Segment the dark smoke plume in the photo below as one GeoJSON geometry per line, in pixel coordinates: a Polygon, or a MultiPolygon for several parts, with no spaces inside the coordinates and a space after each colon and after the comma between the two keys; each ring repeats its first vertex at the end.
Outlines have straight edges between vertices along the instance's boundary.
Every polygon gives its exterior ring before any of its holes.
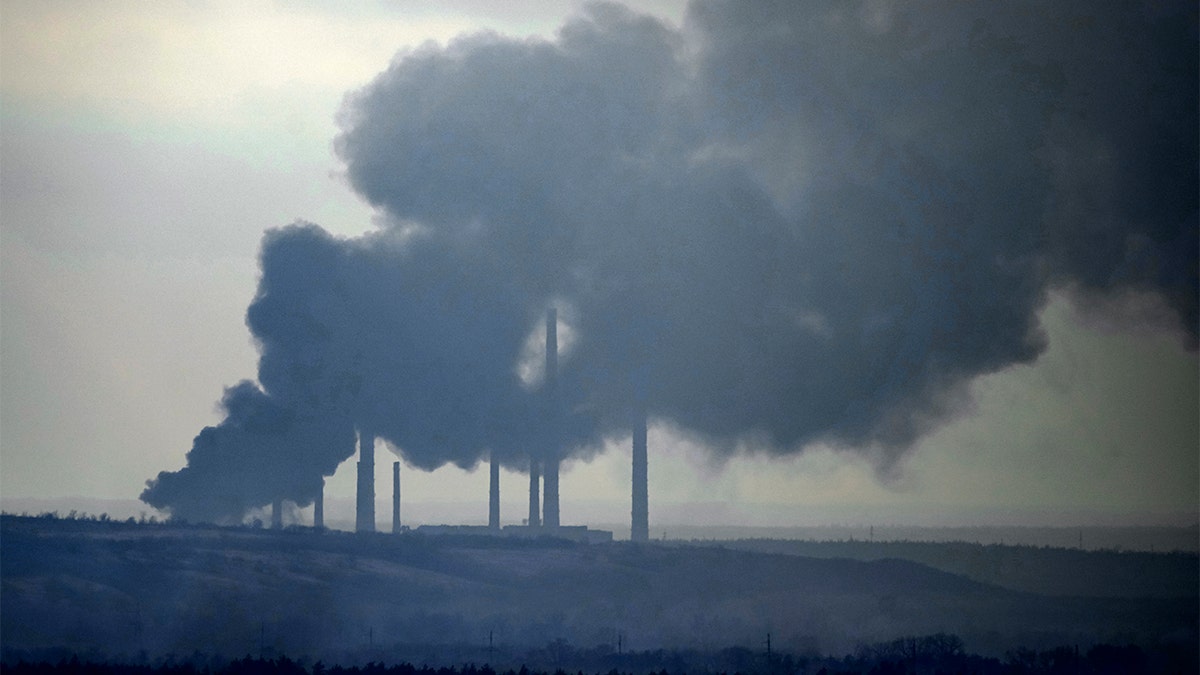
{"type": "MultiPolygon", "coordinates": [[[[315,498],[321,480],[355,452],[355,429],[369,431],[403,449],[406,460],[423,469],[434,469],[448,462],[471,468],[487,448],[514,466],[548,444],[542,423],[546,402],[519,378],[515,365],[527,338],[541,318],[517,291],[505,286],[503,265],[490,258],[473,259],[450,253],[442,244],[420,234],[406,238],[389,232],[361,240],[338,240],[314,225],[301,223],[268,233],[262,246],[260,290],[247,311],[247,323],[260,345],[259,378],[263,390],[246,381],[228,391],[222,404],[228,416],[219,426],[206,428],[196,439],[184,470],[162,473],[148,485],[142,499],[177,516],[197,520],[235,520],[248,509],[281,497],[305,506],[315,498]]],[[[567,427],[568,438],[590,439],[593,430],[567,427]]]]}
{"type": "MultiPolygon", "coordinates": [[[[1087,3],[933,4],[694,1],[680,29],[608,4],[593,5],[549,42],[479,34],[401,54],[374,82],[347,98],[336,145],[354,189],[387,216],[388,227],[360,240],[336,240],[312,225],[272,231],[263,244],[263,277],[247,321],[261,345],[260,397],[305,419],[328,418],[335,444],[296,444],[278,468],[305,486],[354,452],[350,427],[371,429],[420,467],[474,464],[490,448],[514,468],[546,448],[547,403],[517,369],[546,307],[558,305],[572,340],[559,365],[560,454],[593,451],[605,436],[627,433],[631,411],[639,405],[726,455],[744,449],[789,453],[817,441],[867,452],[887,467],[922,435],[956,415],[972,378],[1035,359],[1045,346],[1036,318],[1052,287],[1101,298],[1132,291],[1159,296],[1175,310],[1193,349],[1197,333],[1197,8],[1087,3]]],[[[231,431],[242,416],[227,399],[228,421],[201,434],[182,472],[161,474],[145,497],[181,510],[210,479],[197,468],[213,451],[201,439],[227,433],[248,457],[273,454],[231,431]]],[[[243,470],[238,461],[213,459],[214,472],[243,470]]],[[[269,502],[266,484],[245,502],[269,502]]]]}
{"type": "Polygon", "coordinates": [[[345,455],[337,455],[338,451],[353,447],[354,433],[346,418],[338,418],[327,408],[302,406],[288,407],[273,399],[251,382],[244,381],[226,390],[220,405],[228,416],[217,426],[205,428],[197,435],[187,456],[188,466],[177,472],[161,472],[142,494],[142,500],[157,508],[170,510],[172,516],[194,521],[227,522],[239,520],[246,511],[270,502],[276,497],[292,500],[299,504],[310,504],[320,490],[323,476],[332,474],[345,455]]]}

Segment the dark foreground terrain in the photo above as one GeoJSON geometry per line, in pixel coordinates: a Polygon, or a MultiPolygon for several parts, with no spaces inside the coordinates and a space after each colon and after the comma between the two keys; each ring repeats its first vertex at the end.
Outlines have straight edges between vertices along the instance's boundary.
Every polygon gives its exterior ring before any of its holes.
{"type": "Polygon", "coordinates": [[[346,534],[123,523],[6,516],[0,519],[0,655],[10,671],[16,663],[68,659],[145,663],[285,655],[305,664],[413,663],[522,665],[607,671],[617,663],[622,671],[774,670],[786,661],[791,672],[805,672],[822,655],[856,655],[868,669],[922,649],[972,653],[1007,664],[1072,659],[1078,667],[1097,649],[1135,649],[1137,655],[1190,654],[1197,652],[1198,566],[1196,554],[1123,554],[1010,547],[918,549],[926,563],[870,555],[815,557],[800,546],[729,542],[728,546],[576,545],[560,541],[346,534]],[[1054,579],[1074,580],[1059,589],[1054,579]]]}

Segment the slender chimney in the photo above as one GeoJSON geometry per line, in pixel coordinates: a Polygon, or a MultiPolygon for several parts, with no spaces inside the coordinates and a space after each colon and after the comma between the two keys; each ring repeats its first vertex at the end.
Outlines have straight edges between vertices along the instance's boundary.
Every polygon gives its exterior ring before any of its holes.
{"type": "Polygon", "coordinates": [[[317,529],[324,529],[324,478],[322,478],[320,487],[314,502],[314,507],[313,526],[317,529]]]}
{"type": "Polygon", "coordinates": [[[361,532],[375,532],[374,447],[374,434],[359,430],[359,456],[357,480],[356,531],[361,532]]]}
{"type": "Polygon", "coordinates": [[[545,473],[543,480],[544,497],[543,510],[543,526],[549,528],[557,528],[559,524],[559,501],[558,497],[559,491],[559,459],[545,459],[544,464],[545,473]]]}
{"type": "Polygon", "coordinates": [[[531,527],[540,527],[540,501],[539,497],[540,485],[539,465],[535,458],[531,458],[529,473],[530,478],[529,495],[529,515],[527,523],[531,527]]]}
{"type": "Polygon", "coordinates": [[[282,499],[276,498],[272,504],[272,514],[271,525],[272,529],[282,529],[282,499]]]}
{"type": "Polygon", "coordinates": [[[644,405],[639,403],[634,414],[633,428],[632,473],[632,507],[631,540],[635,542],[645,542],[649,540],[648,517],[648,471],[647,448],[647,419],[644,405]]]}
{"type": "Polygon", "coordinates": [[[500,479],[500,464],[493,455],[490,460],[489,509],[489,528],[494,529],[500,529],[500,479]]]}
{"type": "Polygon", "coordinates": [[[555,307],[547,310],[545,330],[545,422],[547,431],[548,445],[544,454],[544,498],[543,503],[544,513],[543,526],[556,529],[560,523],[559,498],[559,464],[557,401],[557,313],[555,307]]]}
{"type": "Polygon", "coordinates": [[[400,461],[393,461],[393,488],[392,511],[392,533],[398,533],[401,531],[400,508],[400,461]]]}

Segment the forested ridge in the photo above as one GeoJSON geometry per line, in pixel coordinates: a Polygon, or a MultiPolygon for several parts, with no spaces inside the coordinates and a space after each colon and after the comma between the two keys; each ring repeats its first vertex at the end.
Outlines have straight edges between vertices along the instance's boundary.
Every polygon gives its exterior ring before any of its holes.
{"type": "Polygon", "coordinates": [[[434,666],[370,661],[357,665],[330,665],[280,657],[246,657],[229,660],[197,653],[185,658],[170,656],[151,663],[67,657],[56,660],[6,662],[3,671],[19,675],[244,675],[259,673],[277,675],[560,675],[667,675],[733,673],[775,675],[891,675],[933,673],[952,673],[986,675],[1033,675],[1061,673],[1088,675],[1195,672],[1197,656],[1177,646],[1145,649],[1132,645],[1095,645],[1085,651],[1071,645],[1042,650],[1018,648],[1000,657],[984,657],[965,652],[957,636],[940,634],[907,638],[861,647],[856,653],[843,656],[777,654],[732,648],[716,652],[663,651],[618,654],[602,650],[578,650],[552,645],[525,655],[533,666],[499,667],[471,664],[434,666]],[[557,659],[557,665],[547,665],[546,656],[557,659]]]}

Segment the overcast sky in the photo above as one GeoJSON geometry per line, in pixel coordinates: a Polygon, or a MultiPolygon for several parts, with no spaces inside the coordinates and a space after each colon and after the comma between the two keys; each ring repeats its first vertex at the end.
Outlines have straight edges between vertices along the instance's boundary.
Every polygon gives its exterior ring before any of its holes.
{"type": "MultiPolygon", "coordinates": [[[[257,377],[258,348],[246,323],[247,307],[255,297],[263,232],[303,219],[338,237],[353,238],[444,215],[436,204],[398,205],[346,166],[365,159],[335,145],[344,96],[370,84],[396,56],[435,40],[423,53],[434,61],[454,36],[489,29],[501,40],[556,39],[558,29],[581,12],[579,3],[455,3],[449,12],[436,3],[362,4],[348,10],[330,3],[59,3],[8,1],[0,9],[0,495],[6,498],[75,496],[134,499],[155,474],[180,469],[199,429],[222,422],[222,388],[257,377]]],[[[844,521],[1085,523],[1090,522],[1195,522],[1200,488],[1200,394],[1193,328],[1152,288],[1101,285],[1068,270],[1029,295],[1038,302],[1033,332],[1044,337],[1031,353],[995,369],[978,366],[931,423],[881,460],[879,429],[795,435],[798,447],[728,450],[705,444],[720,433],[681,433],[661,423],[650,434],[651,529],[658,519],[784,524],[844,521]]],[[[799,120],[748,141],[740,129],[704,150],[749,155],[743,172],[786,219],[807,212],[802,187],[811,185],[799,120]]],[[[582,503],[625,504],[630,489],[627,436],[563,465],[563,522],[586,518],[582,503]]],[[[486,503],[486,466],[472,472],[449,466],[430,472],[405,469],[406,502],[457,500],[486,503]]],[[[634,3],[633,7],[685,35],[685,2],[634,3]]],[[[505,522],[520,520],[524,476],[505,472],[505,522]]],[[[849,17],[878,33],[900,30],[878,6],[868,3],[849,17]]],[[[328,480],[327,499],[354,495],[352,460],[328,480]]],[[[839,330],[837,315],[806,313],[798,319],[816,334],[839,330]]],[[[391,454],[381,451],[377,468],[380,499],[389,483],[391,454]]],[[[902,107],[888,123],[923,132],[902,107]]],[[[359,99],[357,111],[367,120],[384,102],[359,99]]],[[[1196,250],[1182,252],[1195,275],[1196,250]]],[[[886,90],[870,105],[888,107],[886,90]]],[[[749,124],[755,133],[779,120],[749,124]]]]}

